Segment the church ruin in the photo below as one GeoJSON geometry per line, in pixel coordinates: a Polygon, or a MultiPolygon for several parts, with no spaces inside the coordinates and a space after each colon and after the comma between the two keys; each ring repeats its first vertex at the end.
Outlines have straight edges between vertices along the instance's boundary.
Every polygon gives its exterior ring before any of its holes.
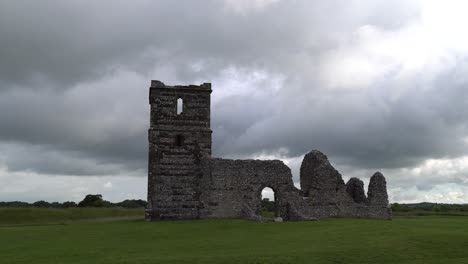
{"type": "Polygon", "coordinates": [[[151,111],[149,135],[148,192],[148,207],[144,217],[148,220],[227,218],[241,218],[261,221],[266,220],[260,216],[261,202],[261,191],[266,187],[270,187],[275,193],[276,215],[286,221],[313,220],[328,217],[350,217],[384,219],[391,219],[392,215],[388,200],[385,177],[378,171],[371,177],[366,197],[363,182],[356,178],[352,178],[345,184],[341,175],[329,162],[326,155],[316,149],[305,155],[300,171],[300,190],[294,186],[291,171],[281,160],[231,160],[211,157],[212,131],[210,127],[210,108],[211,84],[180,86],[167,86],[162,82],[153,80],[150,87],[149,100],[151,111]]]}

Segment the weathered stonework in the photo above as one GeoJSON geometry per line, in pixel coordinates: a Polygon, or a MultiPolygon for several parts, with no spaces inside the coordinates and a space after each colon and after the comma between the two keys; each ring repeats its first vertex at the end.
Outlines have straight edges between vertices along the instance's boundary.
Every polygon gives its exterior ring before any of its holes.
{"type": "Polygon", "coordinates": [[[364,183],[360,179],[353,177],[346,184],[346,190],[347,192],[356,203],[366,203],[367,199],[364,190],[364,183]]]}
{"type": "Polygon", "coordinates": [[[148,209],[145,216],[149,219],[199,219],[200,193],[199,183],[201,176],[201,170],[200,163],[203,158],[209,158],[211,153],[210,104],[211,84],[203,84],[199,86],[192,85],[186,86],[166,86],[161,82],[152,80],[149,97],[151,111],[149,135],[148,194],[148,209]],[[183,108],[181,113],[177,114],[177,99],[183,99],[183,108]]]}
{"type": "Polygon", "coordinates": [[[386,188],[386,181],[384,177],[380,172],[376,172],[370,179],[370,181],[368,191],[368,199],[369,205],[378,206],[384,206],[388,205],[388,198],[386,188]]]}
{"type": "Polygon", "coordinates": [[[150,91],[151,119],[149,133],[148,195],[147,220],[220,218],[240,218],[265,221],[259,214],[261,203],[261,191],[267,186],[275,191],[275,198],[277,221],[290,221],[315,220],[319,218],[336,216],[347,217],[361,217],[383,219],[391,219],[391,211],[388,204],[385,177],[377,172],[370,180],[368,198],[364,195],[363,182],[353,177],[346,185],[340,174],[329,162],[326,156],[316,149],[306,155],[301,166],[300,179],[302,190],[297,189],[293,183],[291,171],[281,160],[230,160],[211,157],[210,100],[211,84],[207,83],[197,86],[167,86],[159,81],[152,81],[150,91]],[[179,99],[183,100],[183,109],[179,115],[177,103],[179,99]]]}
{"type": "Polygon", "coordinates": [[[300,177],[301,187],[304,193],[304,196],[309,198],[311,204],[323,206],[326,205],[333,205],[336,203],[337,195],[336,190],[340,188],[344,185],[341,174],[330,164],[326,156],[319,151],[314,150],[307,154],[306,154],[301,165],[300,172],[300,177]]]}
{"type": "Polygon", "coordinates": [[[307,204],[303,209],[304,215],[320,218],[333,216],[338,217],[353,217],[364,218],[391,219],[391,210],[389,206],[385,179],[383,175],[378,172],[371,177],[367,199],[364,193],[363,182],[356,178],[351,178],[345,185],[340,174],[329,162],[327,156],[316,149],[305,155],[301,168],[301,174],[300,176],[301,186],[307,186],[303,191],[307,204]]]}

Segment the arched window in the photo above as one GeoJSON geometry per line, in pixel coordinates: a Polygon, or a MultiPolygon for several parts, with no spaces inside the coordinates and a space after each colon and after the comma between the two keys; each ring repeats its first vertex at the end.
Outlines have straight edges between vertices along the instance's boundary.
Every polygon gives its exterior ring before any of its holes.
{"type": "Polygon", "coordinates": [[[269,218],[275,218],[277,209],[276,211],[275,193],[273,189],[269,187],[266,187],[261,190],[261,209],[260,214],[262,217],[269,218]]]}
{"type": "Polygon", "coordinates": [[[177,147],[181,147],[183,145],[184,141],[184,136],[180,134],[178,135],[177,135],[175,139],[175,143],[177,147]]]}
{"type": "Polygon", "coordinates": [[[183,100],[182,98],[178,98],[177,101],[177,115],[180,115],[183,111],[183,100]]]}

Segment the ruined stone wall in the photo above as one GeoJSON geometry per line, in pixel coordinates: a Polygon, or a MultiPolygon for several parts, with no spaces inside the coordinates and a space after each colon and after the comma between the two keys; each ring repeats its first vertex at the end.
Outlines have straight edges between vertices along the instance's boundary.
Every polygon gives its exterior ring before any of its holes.
{"type": "Polygon", "coordinates": [[[152,81],[149,98],[151,109],[150,127],[148,137],[149,145],[148,184],[148,207],[146,211],[147,220],[218,218],[243,218],[264,221],[259,215],[261,204],[261,191],[266,187],[272,188],[275,193],[276,214],[284,220],[290,221],[309,220],[326,217],[361,217],[383,219],[391,219],[391,211],[388,204],[385,178],[380,172],[371,177],[367,197],[364,193],[363,182],[354,177],[345,184],[340,173],[332,166],[324,154],[315,150],[305,155],[300,171],[301,191],[294,186],[291,171],[282,161],[242,160],[212,159],[211,154],[210,104],[211,84],[180,86],[167,86],[159,81],[152,81]],[[184,100],[182,112],[178,115],[176,102],[180,99],[184,100]]]}
{"type": "Polygon", "coordinates": [[[379,171],[371,177],[368,189],[368,197],[365,196],[364,185],[360,179],[356,178],[352,178],[345,184],[340,174],[329,162],[327,156],[316,149],[305,155],[301,166],[300,177],[301,185],[308,205],[304,207],[304,214],[318,218],[331,217],[353,217],[364,218],[391,219],[392,214],[389,205],[385,178],[379,171]]]}
{"type": "Polygon", "coordinates": [[[367,204],[369,208],[369,218],[379,218],[390,219],[392,216],[392,212],[389,204],[387,192],[386,181],[385,177],[380,172],[376,172],[370,179],[368,190],[368,195],[367,204]]]}
{"type": "Polygon", "coordinates": [[[266,187],[270,187],[275,193],[275,201],[277,209],[277,215],[283,218],[288,218],[288,203],[300,197],[298,189],[294,187],[290,169],[282,161],[276,160],[238,160],[216,159],[208,159],[203,162],[203,177],[201,183],[202,188],[200,216],[203,218],[241,218],[254,219],[258,218],[261,207],[261,191],[266,187]]]}
{"type": "Polygon", "coordinates": [[[157,80],[151,82],[149,101],[151,106],[151,117],[149,133],[148,199],[147,219],[199,219],[198,209],[200,192],[199,188],[200,170],[200,160],[211,156],[210,104],[211,84],[180,86],[167,86],[157,80]],[[182,112],[177,114],[177,102],[179,98],[183,100],[182,112]]]}
{"type": "Polygon", "coordinates": [[[300,172],[300,176],[301,188],[304,192],[304,196],[309,197],[309,201],[311,204],[319,206],[332,205],[336,204],[337,200],[337,190],[343,187],[344,183],[341,175],[329,162],[326,156],[319,151],[315,150],[307,154],[306,154],[301,165],[300,172]]]}
{"type": "Polygon", "coordinates": [[[357,178],[353,177],[346,183],[346,192],[350,195],[354,202],[361,204],[365,204],[367,202],[367,198],[364,191],[364,185],[363,181],[357,178]]]}

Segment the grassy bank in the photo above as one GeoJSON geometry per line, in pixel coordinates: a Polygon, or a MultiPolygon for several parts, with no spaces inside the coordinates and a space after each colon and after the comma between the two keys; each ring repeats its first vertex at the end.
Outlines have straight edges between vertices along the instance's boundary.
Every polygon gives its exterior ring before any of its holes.
{"type": "Polygon", "coordinates": [[[191,263],[348,263],[468,263],[468,217],[440,216],[426,216],[424,217],[397,217],[391,221],[385,221],[358,219],[330,219],[312,222],[259,223],[240,220],[215,220],[160,222],[145,222],[141,220],[133,220],[102,222],[70,222],[60,225],[34,225],[0,226],[0,259],[5,263],[191,263]]]}
{"type": "Polygon", "coordinates": [[[46,208],[0,208],[0,225],[31,224],[54,224],[72,222],[89,220],[125,218],[142,219],[144,216],[144,209],[105,208],[68,208],[64,209],[46,208]]]}

